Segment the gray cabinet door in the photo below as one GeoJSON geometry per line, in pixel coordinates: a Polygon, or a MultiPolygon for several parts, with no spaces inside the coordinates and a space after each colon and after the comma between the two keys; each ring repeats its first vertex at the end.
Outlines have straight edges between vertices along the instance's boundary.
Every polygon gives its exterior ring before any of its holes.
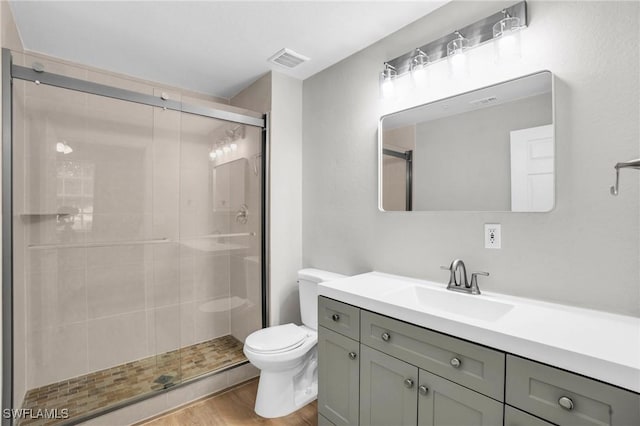
{"type": "Polygon", "coordinates": [[[529,414],[514,408],[508,405],[505,405],[505,411],[504,415],[505,417],[504,426],[554,426],[553,424],[533,416],[529,414]]]}
{"type": "Polygon", "coordinates": [[[336,426],[358,425],[359,395],[359,343],[342,335],[323,327],[318,327],[318,411],[336,426]]]}
{"type": "Polygon", "coordinates": [[[370,425],[379,426],[415,426],[417,421],[417,390],[418,368],[409,364],[361,344],[361,361],[360,384],[361,388],[360,413],[361,425],[366,426],[370,425]]]}
{"type": "Polygon", "coordinates": [[[498,426],[503,424],[503,404],[488,397],[423,370],[419,371],[418,426],[498,426]]]}
{"type": "Polygon", "coordinates": [[[318,416],[318,426],[335,426],[335,425],[323,416],[320,413],[318,416]]]}

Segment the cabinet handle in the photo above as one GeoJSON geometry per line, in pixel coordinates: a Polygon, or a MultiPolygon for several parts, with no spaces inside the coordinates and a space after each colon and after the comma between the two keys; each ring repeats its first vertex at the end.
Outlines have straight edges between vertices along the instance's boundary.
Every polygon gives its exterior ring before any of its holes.
{"type": "Polygon", "coordinates": [[[573,410],[574,406],[574,403],[571,398],[564,396],[563,396],[559,398],[558,403],[563,409],[565,409],[569,411],[573,410]]]}
{"type": "Polygon", "coordinates": [[[349,352],[349,357],[351,360],[355,360],[357,358],[357,354],[354,352],[349,352]]]}
{"type": "Polygon", "coordinates": [[[391,337],[389,333],[385,332],[383,333],[382,333],[381,337],[384,342],[385,340],[385,342],[390,340],[390,336],[391,337]]]}
{"type": "Polygon", "coordinates": [[[424,385],[420,385],[418,389],[420,394],[423,395],[427,395],[429,389],[424,385]]]}
{"type": "Polygon", "coordinates": [[[455,368],[459,368],[461,365],[461,360],[456,357],[455,357],[450,360],[450,365],[454,367],[455,368]]]}
{"type": "Polygon", "coordinates": [[[334,322],[338,322],[340,319],[340,315],[338,314],[334,314],[332,315],[332,319],[334,322]]]}
{"type": "Polygon", "coordinates": [[[404,382],[405,387],[410,389],[411,388],[414,386],[414,381],[412,379],[408,378],[409,379],[405,379],[404,382]]]}

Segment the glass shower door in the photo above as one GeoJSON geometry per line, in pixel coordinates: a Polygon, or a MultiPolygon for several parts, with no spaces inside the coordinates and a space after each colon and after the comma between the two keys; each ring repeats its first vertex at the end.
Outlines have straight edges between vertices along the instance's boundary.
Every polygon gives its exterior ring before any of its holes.
{"type": "Polygon", "coordinates": [[[261,286],[261,192],[262,176],[260,166],[262,143],[260,128],[194,115],[182,114],[180,182],[180,284],[182,308],[182,376],[185,380],[246,362],[242,349],[247,334],[262,327],[261,286]]]}
{"type": "Polygon", "coordinates": [[[163,388],[180,380],[180,322],[177,185],[168,188],[164,177],[172,168],[178,178],[180,114],[148,106],[32,83],[16,82],[14,92],[14,296],[15,357],[18,361],[14,373],[16,405],[36,409],[66,408],[71,417],[82,416],[163,388]]]}

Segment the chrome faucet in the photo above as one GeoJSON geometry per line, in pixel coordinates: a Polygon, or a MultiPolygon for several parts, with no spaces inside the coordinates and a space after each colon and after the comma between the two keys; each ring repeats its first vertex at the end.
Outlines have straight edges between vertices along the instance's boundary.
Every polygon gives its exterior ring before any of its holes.
{"type": "Polygon", "coordinates": [[[477,275],[489,276],[489,273],[485,272],[473,272],[471,275],[471,282],[468,281],[467,276],[466,268],[463,261],[460,259],[454,259],[449,267],[445,266],[441,266],[441,269],[448,270],[450,271],[450,275],[449,282],[447,286],[447,290],[457,291],[472,294],[481,294],[477,282],[477,275]]]}

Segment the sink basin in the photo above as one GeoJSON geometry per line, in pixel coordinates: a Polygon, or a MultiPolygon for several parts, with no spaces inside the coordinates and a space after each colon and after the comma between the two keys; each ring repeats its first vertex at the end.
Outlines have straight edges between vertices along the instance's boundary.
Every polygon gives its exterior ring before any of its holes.
{"type": "Polygon", "coordinates": [[[481,295],[471,295],[456,293],[444,290],[437,290],[415,284],[404,288],[390,292],[384,295],[383,300],[390,303],[421,310],[428,311],[439,311],[485,321],[495,321],[502,317],[515,307],[511,304],[486,299],[481,295]]]}

